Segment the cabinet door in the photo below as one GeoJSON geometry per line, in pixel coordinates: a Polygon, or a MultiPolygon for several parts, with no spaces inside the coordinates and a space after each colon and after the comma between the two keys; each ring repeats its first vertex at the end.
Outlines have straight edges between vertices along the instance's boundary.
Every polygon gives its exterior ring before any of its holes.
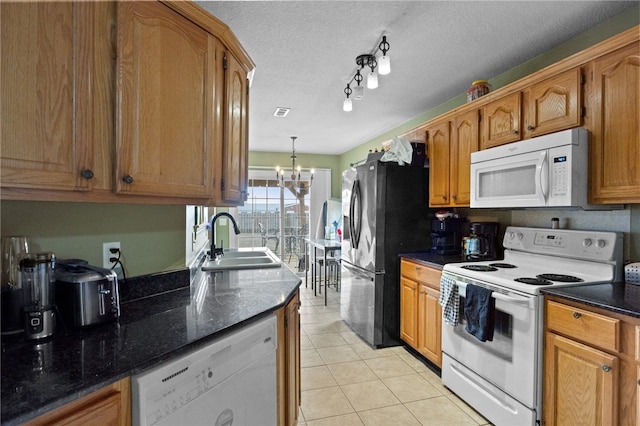
{"type": "Polygon", "coordinates": [[[287,312],[286,326],[287,340],[287,372],[288,370],[287,384],[288,406],[287,406],[289,425],[293,425],[297,424],[298,418],[298,408],[301,402],[301,392],[300,379],[301,375],[300,352],[300,321],[299,308],[300,306],[299,295],[296,295],[289,303],[286,308],[287,312]]]}
{"type": "Polygon", "coordinates": [[[400,313],[400,332],[402,340],[414,348],[418,348],[418,341],[417,337],[418,329],[418,283],[401,276],[400,281],[400,313]]]}
{"type": "Polygon", "coordinates": [[[116,139],[116,192],[123,194],[154,195],[208,199],[212,194],[214,184],[213,180],[215,129],[215,59],[216,39],[197,25],[160,2],[118,2],[117,102],[116,139]]]}
{"type": "Polygon", "coordinates": [[[248,180],[248,141],[247,137],[248,121],[248,89],[247,74],[239,62],[229,51],[225,53],[225,96],[224,101],[225,123],[223,142],[222,201],[226,204],[242,205],[246,199],[248,180]]]}
{"type": "Polygon", "coordinates": [[[546,333],[545,355],[544,412],[544,424],[549,425],[563,425],[567,424],[584,425],[617,425],[617,391],[619,387],[619,358],[552,333],[546,333]]]}
{"type": "Polygon", "coordinates": [[[450,126],[448,120],[429,127],[427,130],[429,158],[429,202],[430,206],[447,206],[450,202],[449,196],[450,172],[450,126]]]}
{"type": "Polygon", "coordinates": [[[581,68],[576,68],[533,85],[528,89],[525,113],[525,137],[530,138],[574,127],[581,125],[582,92],[581,87],[581,68]]]}
{"type": "Polygon", "coordinates": [[[425,285],[419,284],[418,307],[418,342],[417,350],[439,367],[442,366],[441,337],[441,326],[442,311],[438,301],[440,292],[425,285]]]}
{"type": "Polygon", "coordinates": [[[478,150],[479,142],[479,111],[473,110],[453,119],[453,130],[450,153],[450,165],[451,175],[450,179],[451,197],[451,204],[457,206],[470,206],[470,171],[471,153],[478,150]]]}
{"type": "Polygon", "coordinates": [[[640,43],[636,42],[628,46],[615,51],[591,62],[588,83],[589,106],[587,112],[591,136],[590,147],[590,203],[640,203],[640,168],[637,163],[640,156],[640,76],[640,43]]]}
{"type": "Polygon", "coordinates": [[[94,19],[92,5],[81,2],[1,2],[0,7],[2,48],[0,82],[1,89],[0,104],[1,115],[0,136],[1,155],[0,180],[3,187],[49,189],[72,191],[85,191],[91,189],[93,173],[92,106],[92,84],[93,64],[92,60],[94,19]]]}
{"type": "Polygon", "coordinates": [[[78,399],[25,423],[24,426],[51,425],[83,426],[88,425],[116,425],[127,426],[131,424],[131,407],[130,378],[126,378],[98,390],[84,397],[78,399]]]}
{"type": "Polygon", "coordinates": [[[517,141],[521,139],[520,123],[521,111],[521,93],[517,92],[487,104],[482,109],[482,137],[480,149],[485,149],[517,141]]]}

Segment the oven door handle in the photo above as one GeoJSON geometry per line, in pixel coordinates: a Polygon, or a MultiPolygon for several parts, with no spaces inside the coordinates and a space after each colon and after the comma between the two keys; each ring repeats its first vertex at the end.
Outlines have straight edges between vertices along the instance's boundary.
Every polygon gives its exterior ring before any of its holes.
{"type": "MultiPolygon", "coordinates": [[[[529,306],[530,302],[530,298],[519,296],[508,296],[498,292],[492,290],[492,297],[497,300],[503,301],[509,303],[513,303],[522,305],[529,306]]],[[[460,281],[456,280],[456,285],[460,288],[466,290],[467,283],[460,281]]]]}

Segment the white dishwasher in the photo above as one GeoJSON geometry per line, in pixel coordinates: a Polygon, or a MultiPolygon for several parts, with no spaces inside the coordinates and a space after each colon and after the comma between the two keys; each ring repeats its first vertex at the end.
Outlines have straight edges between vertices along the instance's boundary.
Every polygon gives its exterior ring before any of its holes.
{"type": "Polygon", "coordinates": [[[248,326],[205,347],[132,377],[132,425],[194,425],[239,426],[275,425],[277,420],[276,358],[277,336],[276,316],[274,315],[248,326]]]}

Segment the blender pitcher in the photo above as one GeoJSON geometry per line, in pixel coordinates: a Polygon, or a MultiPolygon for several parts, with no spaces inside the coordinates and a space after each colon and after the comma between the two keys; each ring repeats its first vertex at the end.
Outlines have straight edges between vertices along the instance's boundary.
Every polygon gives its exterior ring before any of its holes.
{"type": "Polygon", "coordinates": [[[1,335],[8,335],[23,333],[23,317],[24,293],[20,281],[20,275],[19,262],[29,251],[29,241],[28,237],[20,236],[10,236],[1,238],[1,281],[0,285],[1,317],[1,335]]]}
{"type": "Polygon", "coordinates": [[[55,277],[54,273],[55,257],[52,253],[39,253],[28,255],[20,261],[20,275],[22,287],[24,291],[24,330],[26,339],[40,339],[50,336],[54,333],[56,324],[55,303],[55,277]]]}

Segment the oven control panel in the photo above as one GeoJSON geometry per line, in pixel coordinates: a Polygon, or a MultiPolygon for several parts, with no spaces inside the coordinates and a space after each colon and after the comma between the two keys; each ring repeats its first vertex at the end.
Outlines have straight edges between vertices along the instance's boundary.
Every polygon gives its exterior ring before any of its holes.
{"type": "Polygon", "coordinates": [[[622,247],[622,234],[614,232],[579,230],[556,229],[513,227],[507,227],[503,242],[504,248],[533,253],[543,254],[604,262],[621,259],[622,247]]]}

